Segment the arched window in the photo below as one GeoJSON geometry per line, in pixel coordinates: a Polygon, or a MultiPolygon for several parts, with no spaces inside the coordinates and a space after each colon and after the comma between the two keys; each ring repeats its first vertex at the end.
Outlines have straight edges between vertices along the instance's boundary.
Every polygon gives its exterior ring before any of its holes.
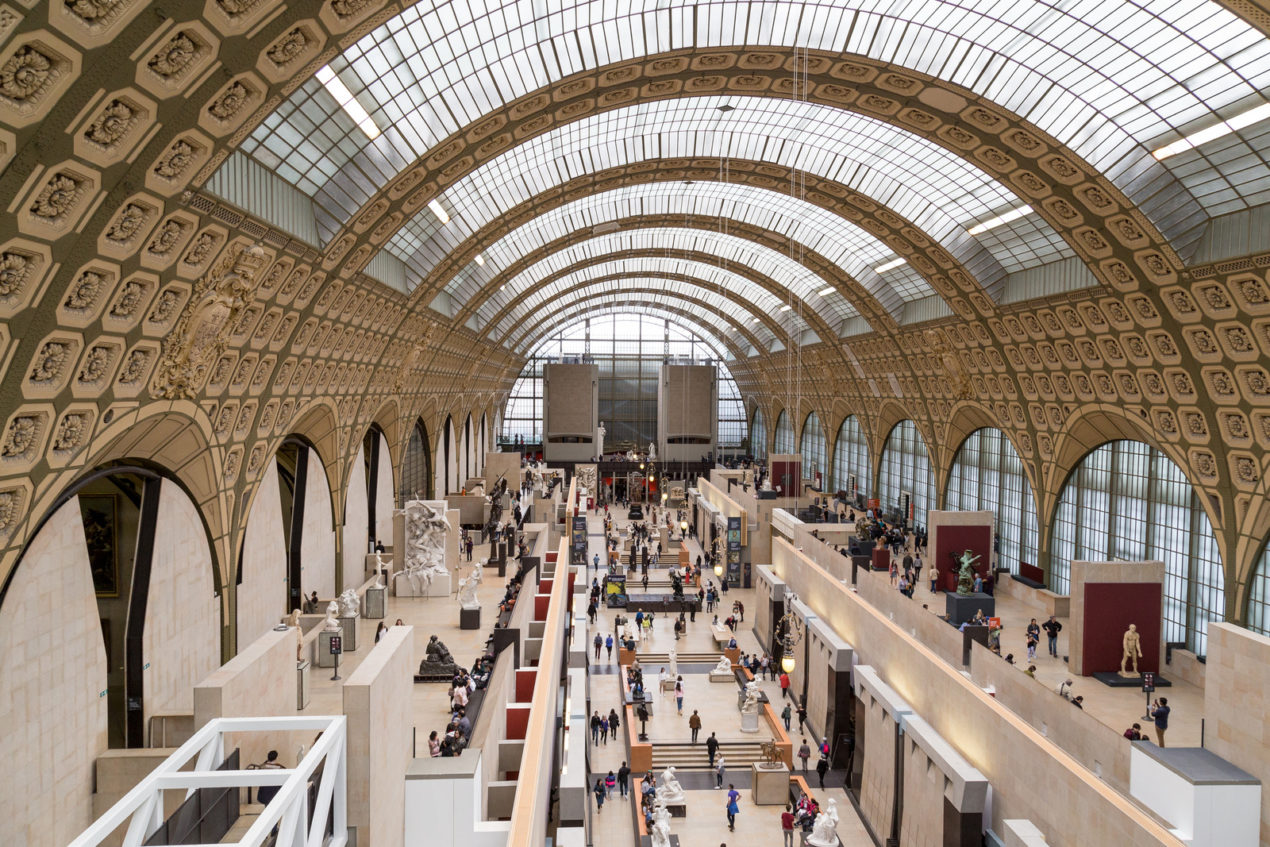
{"type": "Polygon", "coordinates": [[[827,451],[825,435],[817,414],[811,411],[803,424],[800,442],[800,451],[803,458],[803,477],[815,481],[819,472],[820,487],[823,489],[827,484],[827,451]]]}
{"type": "Polygon", "coordinates": [[[430,443],[425,426],[421,420],[416,420],[415,425],[412,429],[403,460],[400,476],[399,505],[413,499],[432,499],[433,479],[430,443]]]}
{"type": "Polygon", "coordinates": [[[1270,637],[1270,541],[1264,548],[1252,574],[1246,621],[1248,628],[1270,637]]]}
{"type": "Polygon", "coordinates": [[[996,528],[1000,541],[997,564],[1017,573],[1020,560],[1035,565],[1038,545],[1038,524],[1035,501],[1020,458],[1010,441],[1001,431],[993,428],[982,428],[972,433],[962,442],[953,465],[947,489],[946,508],[952,510],[990,510],[996,514],[996,528]]]}
{"type": "Polygon", "coordinates": [[[795,445],[794,432],[787,412],[782,410],[778,416],[775,433],[774,448],[774,453],[779,455],[783,454],[787,455],[795,453],[795,445]]]}
{"type": "Polygon", "coordinates": [[[1162,560],[1165,565],[1164,598],[1164,640],[1184,643],[1200,656],[1205,653],[1208,621],[1224,619],[1224,577],[1213,531],[1196,492],[1180,468],[1159,451],[1143,442],[1123,440],[1103,444],[1087,454],[1066,481],[1053,527],[1050,588],[1064,594],[1069,588],[1071,560],[1162,560]]]}
{"type": "Polygon", "coordinates": [[[762,462],[767,460],[767,432],[765,419],[761,410],[756,408],[750,430],[750,454],[758,461],[762,462]]]}
{"type": "Polygon", "coordinates": [[[858,493],[868,497],[871,481],[871,474],[868,447],[859,424],[859,419],[854,415],[850,415],[842,422],[835,442],[833,488],[837,491],[846,491],[849,496],[858,493]],[[853,491],[851,483],[853,476],[855,488],[853,491]]]}
{"type": "Polygon", "coordinates": [[[892,429],[885,444],[879,467],[879,498],[884,514],[901,506],[903,496],[910,495],[912,500],[914,525],[925,527],[927,510],[936,506],[934,478],[924,440],[912,420],[903,420],[892,429]]]}

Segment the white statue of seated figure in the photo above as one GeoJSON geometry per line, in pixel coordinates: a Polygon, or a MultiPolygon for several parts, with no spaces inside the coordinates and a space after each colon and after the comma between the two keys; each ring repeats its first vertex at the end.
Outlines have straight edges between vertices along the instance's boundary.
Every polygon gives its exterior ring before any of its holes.
{"type": "Polygon", "coordinates": [[[670,765],[661,776],[655,795],[657,801],[664,804],[675,804],[682,803],[684,799],[684,791],[675,774],[675,767],[670,765]]]}
{"type": "Polygon", "coordinates": [[[710,672],[713,674],[726,674],[730,676],[733,674],[731,661],[726,655],[721,657],[715,668],[710,672]]]}
{"type": "Polygon", "coordinates": [[[807,838],[807,844],[817,847],[837,847],[839,841],[836,830],[839,819],[835,800],[831,798],[827,802],[825,809],[818,814],[814,822],[812,832],[807,838]]]}
{"type": "Polygon", "coordinates": [[[653,824],[650,832],[651,842],[654,847],[670,847],[670,825],[671,815],[664,803],[656,802],[652,817],[653,824]]]}

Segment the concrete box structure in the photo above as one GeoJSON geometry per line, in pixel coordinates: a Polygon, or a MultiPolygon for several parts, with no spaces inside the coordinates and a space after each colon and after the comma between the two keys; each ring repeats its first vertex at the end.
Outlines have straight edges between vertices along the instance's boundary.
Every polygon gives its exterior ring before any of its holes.
{"type": "Polygon", "coordinates": [[[718,393],[717,384],[717,368],[713,365],[663,365],[659,369],[657,408],[658,457],[662,461],[698,461],[704,455],[713,452],[717,438],[718,393]]]}
{"type": "Polygon", "coordinates": [[[586,461],[593,458],[595,449],[594,438],[598,423],[598,366],[590,364],[548,364],[543,367],[544,458],[547,463],[560,462],[586,461]]]}

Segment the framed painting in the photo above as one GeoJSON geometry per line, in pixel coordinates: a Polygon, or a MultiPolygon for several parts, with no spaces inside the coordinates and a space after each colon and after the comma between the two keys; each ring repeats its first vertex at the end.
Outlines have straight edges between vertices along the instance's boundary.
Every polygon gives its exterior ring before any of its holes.
{"type": "Polygon", "coordinates": [[[115,495],[80,495],[80,502],[91,573],[96,594],[100,597],[119,597],[119,575],[117,541],[118,505],[115,495]]]}

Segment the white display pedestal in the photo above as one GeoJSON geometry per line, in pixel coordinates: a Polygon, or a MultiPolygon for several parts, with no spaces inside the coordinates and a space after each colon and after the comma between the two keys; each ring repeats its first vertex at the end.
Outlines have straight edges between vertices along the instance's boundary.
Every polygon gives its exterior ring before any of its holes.
{"type": "Polygon", "coordinates": [[[297,710],[302,710],[306,708],[310,700],[310,672],[311,664],[306,661],[297,662],[297,710]]]}
{"type": "Polygon", "coordinates": [[[758,724],[758,713],[756,712],[741,712],[741,731],[747,733],[756,733],[759,731],[758,724]]]}
{"type": "Polygon", "coordinates": [[[751,788],[752,800],[756,805],[783,805],[789,802],[789,769],[782,765],[775,766],[753,763],[751,767],[752,773],[752,784],[751,788]]]}
{"type": "Polygon", "coordinates": [[[736,680],[735,672],[730,671],[724,672],[713,670],[709,674],[709,681],[712,683],[731,683],[735,684],[736,680]]]}
{"type": "Polygon", "coordinates": [[[451,573],[435,575],[429,585],[423,586],[423,593],[416,593],[406,573],[399,573],[394,576],[394,594],[398,597],[448,597],[451,593],[451,573]]]}
{"type": "Polygon", "coordinates": [[[368,619],[383,619],[386,615],[386,598],[387,588],[372,587],[366,590],[364,601],[364,616],[368,619]]]}
{"type": "Polygon", "coordinates": [[[342,651],[346,653],[357,651],[357,616],[345,617],[339,617],[344,637],[342,647],[342,651]]]}
{"type": "Polygon", "coordinates": [[[333,637],[343,638],[343,630],[328,631],[324,630],[319,633],[317,644],[317,663],[319,667],[325,668],[334,667],[335,660],[330,651],[330,639],[333,637]]]}

